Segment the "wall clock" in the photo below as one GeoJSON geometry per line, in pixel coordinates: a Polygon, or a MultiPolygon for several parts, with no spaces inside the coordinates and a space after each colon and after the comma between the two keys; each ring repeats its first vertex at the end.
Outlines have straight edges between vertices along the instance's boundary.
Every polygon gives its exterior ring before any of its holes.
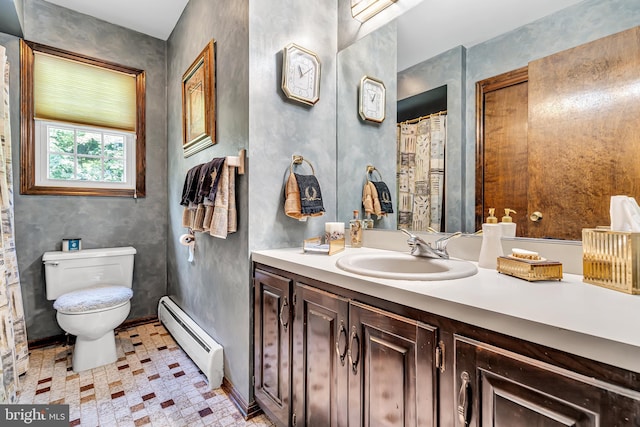
{"type": "Polygon", "coordinates": [[[382,81],[365,75],[360,81],[359,94],[359,115],[364,120],[380,123],[385,120],[386,89],[382,81]]]}
{"type": "Polygon", "coordinates": [[[313,105],[318,102],[320,90],[320,61],[317,55],[311,51],[295,44],[291,43],[284,48],[283,53],[282,84],[282,89],[285,95],[289,98],[303,103],[309,105],[313,105]]]}

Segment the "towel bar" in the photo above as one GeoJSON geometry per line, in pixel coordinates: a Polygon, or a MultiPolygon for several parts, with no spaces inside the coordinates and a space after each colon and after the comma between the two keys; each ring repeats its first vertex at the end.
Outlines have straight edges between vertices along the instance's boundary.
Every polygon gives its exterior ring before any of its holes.
{"type": "Polygon", "coordinates": [[[227,165],[232,166],[237,168],[237,173],[240,175],[244,175],[245,171],[245,165],[246,149],[241,149],[238,154],[238,156],[226,156],[227,165]]]}

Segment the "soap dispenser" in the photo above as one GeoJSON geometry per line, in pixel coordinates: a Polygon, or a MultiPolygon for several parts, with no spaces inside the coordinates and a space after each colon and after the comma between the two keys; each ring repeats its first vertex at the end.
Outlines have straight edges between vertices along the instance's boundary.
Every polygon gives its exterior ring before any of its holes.
{"type": "Polygon", "coordinates": [[[501,243],[502,229],[495,216],[494,217],[495,208],[489,208],[489,215],[485,222],[482,226],[483,236],[479,259],[478,266],[484,268],[495,269],[497,265],[497,258],[503,255],[503,252],[501,243]]]}
{"type": "Polygon", "coordinates": [[[514,223],[510,215],[511,213],[515,214],[517,212],[511,209],[508,208],[504,209],[505,214],[502,218],[502,220],[500,223],[501,228],[503,237],[516,237],[516,223],[514,223]]]}
{"type": "Polygon", "coordinates": [[[349,221],[350,227],[350,239],[352,248],[357,248],[362,247],[362,221],[358,218],[359,214],[358,210],[353,210],[353,218],[349,221]]]}

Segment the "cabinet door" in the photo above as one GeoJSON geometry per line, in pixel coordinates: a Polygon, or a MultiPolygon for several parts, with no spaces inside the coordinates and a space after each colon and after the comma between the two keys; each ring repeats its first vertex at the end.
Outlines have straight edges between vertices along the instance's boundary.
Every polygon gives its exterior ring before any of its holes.
{"type": "Polygon", "coordinates": [[[254,339],[255,357],[254,361],[255,389],[255,397],[257,402],[270,418],[279,425],[284,426],[290,425],[291,393],[290,383],[291,373],[290,361],[291,357],[291,293],[292,283],[289,279],[258,270],[256,270],[254,278],[255,308],[254,339]]]}
{"type": "Polygon", "coordinates": [[[349,426],[434,426],[437,421],[434,391],[437,385],[435,369],[432,361],[435,350],[436,328],[419,327],[416,321],[405,318],[370,307],[352,302],[350,306],[350,320],[348,362],[349,366],[349,426]]]}
{"type": "Polygon", "coordinates": [[[455,342],[457,401],[455,410],[457,414],[457,426],[525,427],[594,426],[640,426],[640,394],[630,390],[626,390],[556,367],[456,335],[455,342]]]}
{"type": "Polygon", "coordinates": [[[295,312],[295,320],[293,326],[293,403],[294,409],[293,418],[295,426],[314,426],[323,427],[347,425],[348,400],[347,396],[349,371],[347,361],[348,329],[348,301],[335,295],[297,283],[294,290],[295,312]]]}

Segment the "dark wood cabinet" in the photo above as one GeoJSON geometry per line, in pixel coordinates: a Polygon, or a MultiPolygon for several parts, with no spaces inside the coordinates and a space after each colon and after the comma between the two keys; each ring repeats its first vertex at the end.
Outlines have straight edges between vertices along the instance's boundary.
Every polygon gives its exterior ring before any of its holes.
{"type": "Polygon", "coordinates": [[[436,370],[432,363],[435,347],[437,330],[426,325],[419,326],[418,322],[361,304],[354,302],[350,303],[349,365],[349,426],[435,426],[436,417],[434,392],[437,382],[436,370]]]}
{"type": "Polygon", "coordinates": [[[254,313],[256,320],[254,327],[254,354],[255,360],[254,383],[255,397],[256,401],[272,420],[280,425],[290,425],[291,403],[291,316],[292,280],[281,276],[262,271],[256,270],[254,276],[254,313]]]}
{"type": "Polygon", "coordinates": [[[533,426],[540,427],[574,426],[578,427],[597,426],[640,426],[640,395],[635,391],[613,386],[604,382],[496,347],[460,336],[455,336],[455,357],[457,397],[456,408],[458,426],[525,427],[533,426]]]}
{"type": "Polygon", "coordinates": [[[437,371],[434,365],[437,340],[437,328],[273,274],[256,269],[254,282],[255,290],[255,387],[256,401],[277,424],[283,426],[437,426],[436,398],[437,384],[437,371]]]}
{"type": "Polygon", "coordinates": [[[424,426],[463,427],[640,426],[640,374],[628,371],[401,305],[265,266],[255,270],[254,285],[255,400],[277,426],[424,426]]]}
{"type": "Polygon", "coordinates": [[[295,289],[295,315],[293,341],[293,393],[294,411],[292,416],[295,426],[346,426],[348,406],[347,386],[349,367],[347,362],[348,340],[348,300],[337,296],[296,282],[295,289]]]}

